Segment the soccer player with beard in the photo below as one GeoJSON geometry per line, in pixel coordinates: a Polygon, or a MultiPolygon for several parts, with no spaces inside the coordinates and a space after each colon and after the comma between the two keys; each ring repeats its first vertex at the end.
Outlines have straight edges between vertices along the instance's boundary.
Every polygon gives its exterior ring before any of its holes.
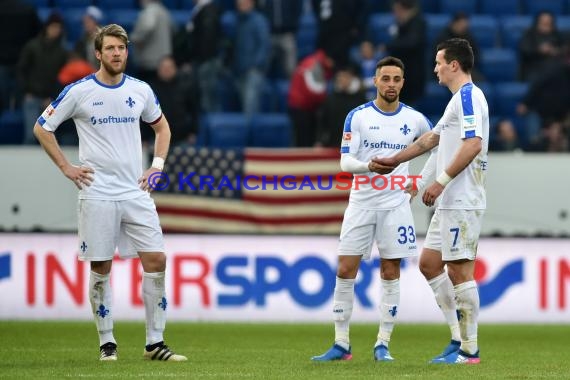
{"type": "Polygon", "coordinates": [[[333,316],[335,327],[335,340],[333,346],[322,355],[313,357],[314,361],[348,360],[352,358],[349,336],[349,324],[353,308],[355,279],[362,259],[370,259],[373,244],[376,243],[381,259],[380,271],[382,288],[379,331],[373,352],[376,361],[394,361],[388,348],[400,301],[400,259],[417,256],[415,231],[408,193],[393,181],[404,177],[408,178],[408,164],[393,166],[382,165],[372,160],[378,157],[389,157],[412,144],[415,139],[431,130],[432,125],[424,115],[399,101],[399,96],[404,84],[404,65],[400,59],[393,57],[385,57],[377,63],[374,80],[377,91],[377,98],[354,109],[346,117],[341,146],[341,167],[343,171],[355,174],[348,205],[344,215],[338,249],[338,265],[333,304],[333,316]],[[385,176],[388,185],[383,189],[384,184],[379,175],[392,171],[392,175],[385,176]]]}
{"type": "Polygon", "coordinates": [[[168,151],[171,135],[168,123],[160,108],[159,102],[149,85],[124,73],[128,55],[128,35],[120,25],[112,24],[101,28],[94,41],[95,54],[100,63],[98,71],[66,87],[38,119],[34,127],[34,134],[50,157],[66,177],[79,188],[78,205],[79,260],[90,261],[89,297],[99,336],[100,361],[117,360],[117,344],[113,334],[113,312],[110,276],[113,258],[117,247],[122,258],[140,257],[143,268],[142,290],[146,319],[146,344],[143,357],[150,360],[177,361],[188,360],[185,356],[175,354],[164,344],[163,333],[165,328],[167,301],[165,290],[165,277],[166,259],[162,232],[154,202],[150,196],[149,176],[162,170],[168,151]],[[71,164],[60,149],[54,134],[61,123],[70,118],[75,122],[79,138],[79,166],[71,164]],[[151,167],[143,172],[139,118],[149,123],[155,131],[154,159],[151,167]]]}

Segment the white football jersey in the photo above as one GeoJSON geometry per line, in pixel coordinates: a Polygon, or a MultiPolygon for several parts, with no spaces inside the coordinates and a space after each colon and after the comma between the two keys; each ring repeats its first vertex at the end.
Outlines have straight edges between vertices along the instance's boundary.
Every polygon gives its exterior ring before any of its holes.
{"type": "MultiPolygon", "coordinates": [[[[431,122],[421,113],[402,103],[395,112],[389,113],[383,112],[375,104],[373,100],[356,108],[349,113],[345,121],[341,150],[341,154],[351,154],[359,161],[368,162],[374,157],[391,157],[407,147],[417,138],[432,128],[431,122]]],[[[370,172],[354,175],[370,177],[370,183],[356,187],[356,176],[353,182],[349,202],[357,207],[375,210],[390,209],[396,207],[406,200],[407,196],[398,184],[393,180],[408,179],[408,163],[402,163],[392,173],[384,175],[384,178],[379,178],[379,173],[370,172]],[[372,184],[373,180],[376,188],[372,184]]]]}
{"type": "Polygon", "coordinates": [[[436,133],[440,135],[439,147],[437,159],[437,175],[443,172],[453,160],[464,139],[479,137],[482,139],[482,149],[469,165],[446,186],[442,194],[438,199],[438,208],[443,209],[486,209],[486,195],[485,190],[489,133],[489,115],[487,101],[482,91],[472,83],[467,83],[453,95],[447,106],[443,115],[433,130],[436,133]]]}
{"type": "Polygon", "coordinates": [[[64,88],[56,100],[52,102],[38,119],[38,123],[47,131],[55,131],[63,121],[72,118],[75,123],[79,139],[79,158],[80,164],[94,169],[92,186],[85,186],[79,193],[79,199],[125,200],[140,196],[142,192],[137,182],[143,173],[142,162],[142,150],[139,119],[152,124],[163,117],[158,100],[148,84],[124,74],[121,82],[113,86],[103,84],[92,74],[64,88]]]}

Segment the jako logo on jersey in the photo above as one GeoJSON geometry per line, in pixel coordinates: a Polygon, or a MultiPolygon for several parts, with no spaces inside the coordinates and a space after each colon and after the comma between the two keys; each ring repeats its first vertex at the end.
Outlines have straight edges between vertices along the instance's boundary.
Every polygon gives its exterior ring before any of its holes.
{"type": "Polygon", "coordinates": [[[485,262],[478,258],[475,262],[475,278],[478,283],[480,298],[480,306],[485,307],[495,303],[510,287],[523,282],[523,272],[524,274],[523,260],[521,259],[505,264],[501,270],[491,279],[486,279],[487,275],[487,268],[485,262]]]}
{"type": "Polygon", "coordinates": [[[103,101],[95,101],[97,102],[93,102],[93,106],[102,106],[104,104],[103,101]]]}
{"type": "Polygon", "coordinates": [[[380,126],[369,126],[369,130],[379,130],[380,128],[380,126]]]}
{"type": "Polygon", "coordinates": [[[369,148],[373,149],[375,148],[396,149],[400,150],[404,149],[408,146],[407,145],[403,144],[392,143],[384,141],[376,142],[369,142],[368,140],[364,140],[363,145],[365,148],[369,148]]]}
{"type": "Polygon", "coordinates": [[[137,121],[138,120],[134,117],[130,116],[122,116],[118,117],[114,116],[109,116],[101,118],[96,118],[97,117],[93,116],[90,118],[92,125],[100,124],[112,124],[133,123],[137,121]]]}

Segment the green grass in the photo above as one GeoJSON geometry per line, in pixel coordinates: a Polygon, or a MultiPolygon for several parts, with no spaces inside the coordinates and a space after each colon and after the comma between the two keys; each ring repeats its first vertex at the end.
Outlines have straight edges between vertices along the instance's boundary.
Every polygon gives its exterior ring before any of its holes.
{"type": "Polygon", "coordinates": [[[404,379],[570,379],[569,349],[570,325],[481,325],[479,330],[482,364],[475,366],[427,365],[428,360],[442,349],[449,339],[446,326],[401,324],[396,326],[389,349],[397,361],[390,363],[375,363],[372,359],[372,347],[375,341],[377,325],[354,324],[350,327],[354,358],[351,362],[313,363],[309,358],[328,349],[333,339],[333,324],[245,324],[213,323],[168,323],[165,340],[174,350],[188,356],[190,361],[182,363],[148,362],[141,359],[144,342],[144,323],[115,322],[115,336],[119,345],[119,360],[115,362],[98,362],[98,343],[94,323],[82,322],[24,322],[2,321],[0,325],[0,378],[16,379],[63,378],[150,378],[239,379],[404,379]]]}

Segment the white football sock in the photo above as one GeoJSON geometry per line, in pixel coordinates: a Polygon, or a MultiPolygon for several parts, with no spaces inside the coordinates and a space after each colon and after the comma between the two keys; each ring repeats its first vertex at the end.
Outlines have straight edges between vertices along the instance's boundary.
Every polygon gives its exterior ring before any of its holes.
{"type": "Polygon", "coordinates": [[[143,272],[142,289],[144,305],[145,305],[146,329],[146,345],[154,344],[163,341],[163,333],[165,329],[166,319],[166,311],[167,303],[165,289],[165,272],[159,272],[151,273],[143,272]]]}
{"type": "Polygon", "coordinates": [[[400,300],[400,282],[398,278],[394,280],[381,280],[382,286],[382,294],[380,310],[381,312],[379,330],[375,347],[382,345],[388,347],[395,322],[400,300]]]}
{"type": "Polygon", "coordinates": [[[460,333],[459,324],[457,317],[457,308],[455,300],[455,296],[453,286],[446,271],[427,282],[432,289],[437,303],[443,313],[451,332],[452,339],[456,341],[461,341],[461,337],[460,333]]]}
{"type": "Polygon", "coordinates": [[[109,342],[116,343],[113,333],[113,326],[112,309],[111,305],[112,301],[112,290],[110,284],[110,274],[102,275],[92,271],[90,272],[89,293],[89,298],[98,333],[99,334],[100,346],[109,342]]]}
{"type": "Polygon", "coordinates": [[[454,287],[457,305],[460,315],[459,323],[461,335],[461,349],[467,353],[474,354],[478,351],[477,335],[478,321],[478,317],[480,302],[477,285],[475,281],[468,281],[454,287]]]}
{"type": "Polygon", "coordinates": [[[335,343],[348,350],[350,344],[349,335],[349,324],[352,312],[354,299],[354,287],[355,279],[343,279],[336,276],[336,283],[334,293],[333,317],[335,325],[335,343]]]}

